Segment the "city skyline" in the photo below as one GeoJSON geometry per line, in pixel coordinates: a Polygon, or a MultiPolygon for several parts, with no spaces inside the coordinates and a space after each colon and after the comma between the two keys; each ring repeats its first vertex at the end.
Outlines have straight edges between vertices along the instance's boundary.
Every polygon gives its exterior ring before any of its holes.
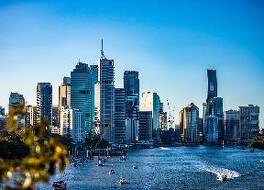
{"type": "MultiPolygon", "coordinates": [[[[145,91],[158,92],[163,103],[168,99],[176,108],[176,115],[184,107],[192,101],[198,106],[201,114],[202,104],[206,98],[206,69],[217,69],[217,75],[219,96],[224,98],[224,110],[235,109],[239,106],[251,104],[258,105],[262,111],[264,105],[262,95],[264,90],[261,84],[263,80],[263,44],[263,36],[260,35],[263,30],[262,26],[258,25],[259,20],[255,18],[252,29],[255,33],[255,38],[248,35],[248,31],[241,32],[240,37],[249,37],[238,43],[236,39],[227,39],[235,36],[232,32],[226,38],[217,32],[212,32],[205,40],[203,35],[207,35],[210,28],[201,27],[201,31],[194,27],[190,30],[181,23],[166,23],[174,26],[170,32],[166,30],[166,24],[158,26],[162,20],[166,19],[169,15],[160,18],[160,22],[153,20],[146,23],[146,28],[139,24],[132,32],[128,32],[130,27],[122,25],[122,17],[118,19],[113,16],[113,20],[106,19],[107,24],[102,26],[104,19],[100,17],[97,24],[91,20],[70,31],[63,37],[57,38],[46,30],[40,31],[47,24],[51,30],[57,28],[54,24],[62,20],[62,16],[57,13],[50,14],[55,18],[55,23],[48,22],[48,17],[44,10],[49,6],[54,9],[65,8],[60,2],[53,5],[49,2],[36,5],[29,3],[20,3],[1,5],[0,14],[6,18],[0,24],[4,30],[0,32],[3,41],[0,52],[2,58],[0,74],[4,77],[0,87],[1,91],[0,98],[0,104],[7,109],[8,99],[11,92],[17,92],[23,94],[28,103],[35,105],[35,87],[38,82],[50,82],[53,87],[53,102],[57,105],[57,88],[64,76],[70,76],[70,72],[76,64],[78,59],[90,65],[95,64],[100,55],[100,37],[105,38],[106,56],[114,59],[116,68],[116,87],[122,87],[123,75],[124,70],[138,70],[141,83],[141,93],[145,91]],[[29,20],[24,20],[24,24],[32,24],[34,32],[23,29],[9,31],[19,26],[18,22],[11,17],[18,15],[23,19],[33,15],[44,16],[41,23],[35,23],[33,18],[29,20]],[[55,42],[52,47],[44,42],[49,35],[55,42]],[[159,40],[153,40],[158,33],[167,34],[166,38],[161,34],[164,43],[159,40]],[[18,77],[20,72],[26,72],[18,82],[16,77],[10,78],[10,73],[18,77]],[[148,38],[145,34],[153,28],[153,34],[148,38]],[[46,36],[38,43],[34,42],[42,35],[46,36]],[[131,39],[123,37],[123,33],[132,35],[131,39]],[[30,11],[27,14],[20,12],[25,9],[30,11]],[[8,16],[12,11],[16,11],[16,15],[8,16]],[[89,33],[90,26],[96,27],[89,33]],[[19,42],[12,40],[15,35],[19,42]],[[53,73],[49,70],[54,64],[53,73]],[[112,36],[115,32],[119,32],[117,36],[112,36]],[[99,30],[100,35],[93,32],[99,30]],[[61,48],[65,43],[67,48],[61,48]],[[160,54],[156,53],[163,48],[160,54]],[[141,34],[140,27],[144,30],[141,34]],[[11,24],[7,23],[11,21],[15,21],[11,24]],[[81,34],[78,38],[75,34],[81,34]],[[167,36],[173,36],[169,40],[167,36]],[[25,43],[29,38],[29,44],[25,43]],[[182,77],[186,77],[184,83],[182,77]],[[37,10],[42,10],[39,14],[37,10]],[[26,30],[30,34],[25,34],[26,30]],[[25,84],[21,84],[22,79],[25,84]],[[76,42],[70,41],[76,39],[76,42]],[[48,51],[50,47],[52,52],[48,51]],[[190,40],[186,41],[190,36],[190,40]]],[[[67,18],[64,22],[72,26],[78,26],[78,19],[84,19],[88,15],[81,15],[86,10],[82,9],[73,16],[73,21],[69,21],[70,14],[78,10],[79,5],[75,3],[75,7],[65,12],[67,18]]],[[[253,17],[263,16],[263,13],[257,12],[257,2],[250,4],[248,0],[243,3],[251,6],[247,9],[241,5],[239,7],[247,10],[256,9],[253,17]]],[[[129,16],[119,11],[128,21],[134,23],[130,18],[138,19],[140,15],[129,16]]],[[[260,114],[260,127],[263,127],[263,114],[260,114]]],[[[162,5],[162,11],[169,10],[169,7],[162,5]]],[[[177,2],[179,7],[187,7],[182,3],[177,2]]],[[[191,8],[199,5],[192,2],[191,8]]],[[[157,8],[154,2],[150,8],[157,8]]],[[[63,31],[54,30],[57,35],[63,31]]],[[[190,22],[195,18],[190,18],[186,20],[190,22]]],[[[106,11],[106,15],[111,16],[110,12],[106,11]]],[[[242,25],[237,28],[241,29],[246,26],[242,25]]],[[[231,14],[229,8],[226,13],[231,14]]],[[[105,7],[110,7],[106,2],[105,7]]],[[[233,19],[238,19],[234,14],[233,19]]],[[[244,21],[249,25],[249,20],[244,21]]],[[[60,9],[58,13],[64,13],[60,9]]],[[[233,2],[230,7],[235,6],[233,2]]],[[[212,3],[208,6],[212,8],[212,3]]],[[[123,4],[117,6],[127,6],[123,4]]],[[[87,3],[84,7],[88,8],[87,3]]],[[[96,8],[98,5],[93,4],[96,8]]]]}

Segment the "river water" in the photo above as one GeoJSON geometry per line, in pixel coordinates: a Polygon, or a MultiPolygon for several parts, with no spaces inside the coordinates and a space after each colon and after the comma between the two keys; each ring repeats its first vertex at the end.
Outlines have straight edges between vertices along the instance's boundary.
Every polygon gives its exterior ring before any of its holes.
{"type": "MultiPolygon", "coordinates": [[[[240,147],[234,148],[211,147],[200,146],[196,147],[187,147],[159,148],[139,150],[129,152],[127,161],[121,161],[117,158],[112,158],[106,161],[103,167],[96,166],[96,160],[91,161],[87,161],[74,168],[71,164],[63,173],[53,177],[51,181],[64,180],[67,184],[67,189],[89,189],[93,190],[104,189],[142,189],[146,190],[151,189],[227,189],[234,190],[243,189],[251,190],[264,189],[264,151],[258,150],[252,152],[248,149],[242,150],[240,147]],[[130,183],[121,186],[117,183],[120,176],[124,176],[130,183]],[[217,180],[217,176],[227,175],[227,181],[221,181],[217,180]],[[115,171],[115,175],[109,175],[109,171],[112,167],[115,171]],[[133,169],[133,165],[138,166],[138,169],[133,169]]],[[[41,189],[52,189],[50,184],[41,187],[41,189]]]]}

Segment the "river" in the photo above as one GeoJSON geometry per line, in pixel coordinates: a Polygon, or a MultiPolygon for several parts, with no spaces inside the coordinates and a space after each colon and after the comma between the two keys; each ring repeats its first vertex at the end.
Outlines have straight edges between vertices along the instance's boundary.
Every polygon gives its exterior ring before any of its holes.
{"type": "MultiPolygon", "coordinates": [[[[146,149],[129,152],[127,161],[120,161],[117,157],[107,160],[103,167],[96,166],[96,160],[90,161],[86,161],[75,168],[73,165],[68,166],[64,173],[53,177],[51,181],[64,180],[67,184],[67,189],[89,189],[93,190],[104,189],[182,189],[233,189],[244,189],[251,190],[264,189],[264,151],[258,150],[251,152],[250,149],[242,149],[239,147],[213,147],[200,146],[196,147],[178,147],[146,149]],[[118,184],[118,180],[121,175],[125,177],[129,183],[121,186],[118,184]],[[227,181],[218,181],[217,176],[226,175],[227,181]],[[112,167],[115,171],[115,175],[109,175],[109,171],[112,167]],[[138,166],[138,169],[133,169],[133,165],[138,166]]],[[[52,189],[50,184],[41,187],[41,189],[52,189]]]]}

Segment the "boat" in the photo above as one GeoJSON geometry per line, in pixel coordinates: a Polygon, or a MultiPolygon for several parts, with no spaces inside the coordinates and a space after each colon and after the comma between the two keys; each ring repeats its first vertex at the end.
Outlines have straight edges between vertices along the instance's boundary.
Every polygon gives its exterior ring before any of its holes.
{"type": "Polygon", "coordinates": [[[54,187],[54,190],[66,190],[66,185],[67,187],[66,182],[62,181],[57,181],[55,182],[54,182],[52,186],[54,187]]]}
{"type": "Polygon", "coordinates": [[[124,177],[120,177],[119,180],[119,184],[122,185],[126,184],[127,182],[124,177]]]}
{"type": "Polygon", "coordinates": [[[133,165],[133,169],[137,169],[139,168],[135,165],[133,165]]]}
{"type": "Polygon", "coordinates": [[[109,172],[109,175],[111,175],[115,174],[114,168],[113,170],[112,168],[109,172]]]}
{"type": "Polygon", "coordinates": [[[120,157],[120,160],[126,160],[127,158],[127,156],[123,155],[120,157]]]}
{"type": "Polygon", "coordinates": [[[102,160],[100,159],[98,159],[97,166],[103,166],[102,160]]]}
{"type": "Polygon", "coordinates": [[[227,179],[227,175],[224,174],[220,176],[219,175],[218,180],[222,181],[226,181],[227,179]]]}

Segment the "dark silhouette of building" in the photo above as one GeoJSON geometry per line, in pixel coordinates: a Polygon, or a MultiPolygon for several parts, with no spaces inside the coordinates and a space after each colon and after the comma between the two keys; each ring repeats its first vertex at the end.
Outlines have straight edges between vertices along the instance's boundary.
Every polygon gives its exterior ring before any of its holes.
{"type": "Polygon", "coordinates": [[[36,109],[37,115],[37,123],[40,124],[40,122],[42,119],[51,124],[52,120],[52,85],[49,83],[43,82],[37,84],[37,111],[36,109]]]}
{"type": "Polygon", "coordinates": [[[206,102],[208,103],[212,98],[217,97],[217,83],[216,70],[209,70],[208,68],[207,72],[208,82],[208,89],[207,98],[206,102]]]}

